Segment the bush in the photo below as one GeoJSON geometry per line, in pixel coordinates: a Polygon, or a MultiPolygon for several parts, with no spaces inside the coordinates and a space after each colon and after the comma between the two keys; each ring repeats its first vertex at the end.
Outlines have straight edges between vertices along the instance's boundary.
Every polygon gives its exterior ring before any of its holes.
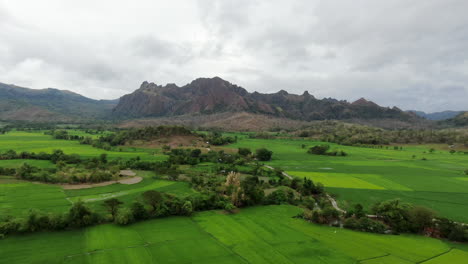
{"type": "Polygon", "coordinates": [[[265,148],[261,148],[256,150],[256,158],[261,161],[267,161],[271,160],[273,152],[265,148]]]}
{"type": "Polygon", "coordinates": [[[130,209],[131,209],[134,219],[139,220],[143,220],[149,218],[149,215],[143,204],[139,202],[133,202],[130,209]]]}
{"type": "Polygon", "coordinates": [[[132,210],[128,208],[123,208],[118,211],[116,216],[115,219],[115,223],[119,224],[120,225],[127,225],[133,223],[135,220],[132,210]]]}
{"type": "Polygon", "coordinates": [[[68,220],[69,226],[74,227],[82,227],[91,225],[96,224],[99,220],[99,219],[98,215],[91,211],[91,209],[86,206],[83,201],[79,201],[75,203],[74,203],[70,209],[68,215],[68,220]]]}
{"type": "Polygon", "coordinates": [[[238,150],[238,154],[242,156],[250,156],[248,155],[252,154],[251,150],[248,148],[239,148],[238,150]]]}
{"type": "Polygon", "coordinates": [[[311,147],[307,152],[307,153],[317,155],[326,155],[326,152],[329,150],[330,146],[328,145],[318,145],[311,147]]]}
{"type": "Polygon", "coordinates": [[[386,226],[380,222],[373,220],[370,219],[366,217],[365,217],[358,219],[358,230],[366,232],[379,233],[384,233],[386,229],[386,226]]]}
{"type": "Polygon", "coordinates": [[[183,205],[182,204],[182,209],[181,211],[182,215],[188,216],[192,215],[193,211],[193,207],[191,201],[185,201],[183,205]]]}
{"type": "Polygon", "coordinates": [[[357,219],[353,217],[349,217],[351,218],[347,218],[344,222],[344,225],[342,225],[346,228],[354,230],[358,229],[359,225],[359,223],[357,219]]]}
{"type": "Polygon", "coordinates": [[[288,198],[286,193],[285,191],[280,189],[273,192],[266,197],[266,203],[269,204],[274,204],[278,205],[283,203],[287,203],[288,202],[288,198]]]}

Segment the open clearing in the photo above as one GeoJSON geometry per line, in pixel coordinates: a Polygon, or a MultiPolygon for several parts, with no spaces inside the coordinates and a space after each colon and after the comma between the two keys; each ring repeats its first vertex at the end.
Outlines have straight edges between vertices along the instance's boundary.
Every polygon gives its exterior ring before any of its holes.
{"type": "Polygon", "coordinates": [[[244,209],[237,214],[231,215],[222,214],[216,211],[209,211],[197,214],[193,217],[174,217],[147,221],[124,227],[108,224],[75,231],[44,233],[11,237],[0,241],[2,252],[0,263],[110,263],[114,264],[121,263],[341,263],[390,263],[394,264],[427,263],[443,263],[460,264],[465,263],[468,249],[465,245],[452,244],[439,240],[418,236],[401,235],[397,236],[371,234],[315,225],[292,217],[301,211],[294,206],[267,206],[244,209]]]}

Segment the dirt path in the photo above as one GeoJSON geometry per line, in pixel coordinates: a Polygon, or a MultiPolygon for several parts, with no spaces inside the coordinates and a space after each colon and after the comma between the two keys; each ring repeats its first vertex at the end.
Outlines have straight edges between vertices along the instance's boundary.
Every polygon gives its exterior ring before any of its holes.
{"type": "Polygon", "coordinates": [[[117,183],[131,185],[129,184],[134,184],[138,183],[142,181],[142,177],[137,176],[135,177],[127,178],[115,181],[116,180],[90,184],[61,184],[62,188],[68,190],[86,189],[89,188],[100,187],[109,185],[117,183]]]}
{"type": "MultiPolygon", "coordinates": [[[[292,180],[293,178],[292,176],[283,171],[282,174],[284,176],[292,180]]],[[[274,170],[274,168],[268,165],[263,165],[264,167],[274,170]]]]}
{"type": "Polygon", "coordinates": [[[330,201],[333,207],[338,211],[343,212],[341,213],[346,213],[346,211],[338,207],[336,200],[333,198],[327,193],[326,195],[327,197],[330,201]]]}

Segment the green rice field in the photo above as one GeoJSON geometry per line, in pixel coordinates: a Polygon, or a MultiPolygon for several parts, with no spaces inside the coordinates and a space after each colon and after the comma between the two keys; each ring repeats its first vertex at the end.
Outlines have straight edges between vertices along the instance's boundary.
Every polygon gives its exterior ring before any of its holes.
{"type": "Polygon", "coordinates": [[[10,177],[0,176],[0,215],[6,215],[19,216],[24,215],[32,208],[47,212],[66,212],[74,201],[82,200],[87,203],[94,209],[98,211],[104,211],[102,204],[103,200],[110,198],[117,198],[126,204],[130,204],[142,193],[148,190],[156,190],[177,195],[187,195],[194,192],[186,182],[178,182],[153,179],[154,173],[141,171],[136,174],[144,179],[140,182],[132,185],[120,184],[115,184],[99,187],[85,189],[69,190],[65,190],[59,185],[35,183],[15,180],[10,177]]]}
{"type": "Polygon", "coordinates": [[[11,237],[0,241],[2,252],[0,263],[110,263],[114,264],[121,263],[345,263],[390,263],[394,264],[427,263],[443,263],[460,264],[465,263],[468,256],[467,245],[452,244],[439,240],[418,236],[399,235],[395,236],[371,234],[315,225],[292,217],[301,211],[297,207],[283,205],[247,208],[234,215],[228,215],[215,211],[199,213],[192,217],[173,217],[142,222],[125,227],[107,224],[74,231],[43,233],[11,237]]]}
{"type": "Polygon", "coordinates": [[[435,149],[434,153],[429,153],[429,149],[436,146],[413,145],[403,146],[403,150],[394,150],[392,146],[381,149],[343,146],[330,143],[331,150],[344,150],[348,155],[344,157],[315,155],[307,154],[307,149],[322,142],[315,142],[303,139],[250,139],[239,135],[240,141],[227,147],[232,148],[247,147],[253,150],[264,147],[273,151],[273,160],[266,163],[271,166],[281,168],[293,176],[309,178],[317,182],[322,182],[328,191],[336,195],[340,205],[345,208],[360,203],[368,207],[376,202],[396,198],[400,198],[404,201],[425,206],[431,208],[443,216],[459,221],[468,222],[468,176],[464,175],[463,171],[468,168],[468,155],[457,153],[451,154],[446,150],[435,149]]]}
{"type": "Polygon", "coordinates": [[[59,149],[63,150],[67,154],[77,154],[83,157],[94,157],[104,153],[106,153],[110,159],[117,158],[123,158],[123,159],[139,157],[143,160],[149,160],[153,161],[166,159],[166,156],[159,154],[154,154],[148,150],[131,148],[123,148],[123,151],[108,151],[101,149],[95,148],[89,145],[84,145],[74,140],[58,140],[49,135],[45,135],[41,132],[33,132],[13,131],[0,136],[0,152],[4,152],[11,149],[20,152],[25,151],[39,153],[41,152],[50,153],[54,150],[59,149]]]}

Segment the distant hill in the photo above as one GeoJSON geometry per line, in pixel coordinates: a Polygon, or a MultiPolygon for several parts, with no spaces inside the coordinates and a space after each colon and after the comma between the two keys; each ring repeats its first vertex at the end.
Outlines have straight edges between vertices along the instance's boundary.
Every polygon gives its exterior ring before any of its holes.
{"type": "Polygon", "coordinates": [[[180,87],[174,84],[170,84],[163,86],[152,83],[143,82],[140,88],[130,94],[123,96],[113,111],[113,116],[132,118],[165,117],[185,115],[208,115],[229,112],[241,112],[266,115],[275,117],[306,121],[335,119],[336,120],[373,120],[377,119],[394,120],[401,122],[412,123],[423,120],[412,113],[405,112],[395,107],[391,108],[383,107],[362,98],[352,103],[329,98],[317,99],[306,91],[302,95],[290,94],[283,90],[273,94],[251,93],[241,87],[219,78],[199,78],[184,86],[180,87]]]}
{"type": "Polygon", "coordinates": [[[456,116],[452,118],[445,120],[441,121],[441,124],[449,126],[462,127],[468,127],[468,111],[464,112],[462,112],[456,116]]]}
{"type": "Polygon", "coordinates": [[[47,89],[31,89],[0,83],[0,120],[16,120],[45,122],[54,121],[73,121],[82,120],[101,119],[110,116],[112,110],[117,104],[117,100],[94,100],[69,91],[49,88],[47,89]]]}
{"type": "Polygon", "coordinates": [[[442,120],[449,119],[454,117],[463,112],[461,111],[444,111],[440,112],[426,113],[422,111],[410,110],[407,112],[412,112],[421,117],[425,118],[429,120],[433,120],[437,121],[442,120]]]}

